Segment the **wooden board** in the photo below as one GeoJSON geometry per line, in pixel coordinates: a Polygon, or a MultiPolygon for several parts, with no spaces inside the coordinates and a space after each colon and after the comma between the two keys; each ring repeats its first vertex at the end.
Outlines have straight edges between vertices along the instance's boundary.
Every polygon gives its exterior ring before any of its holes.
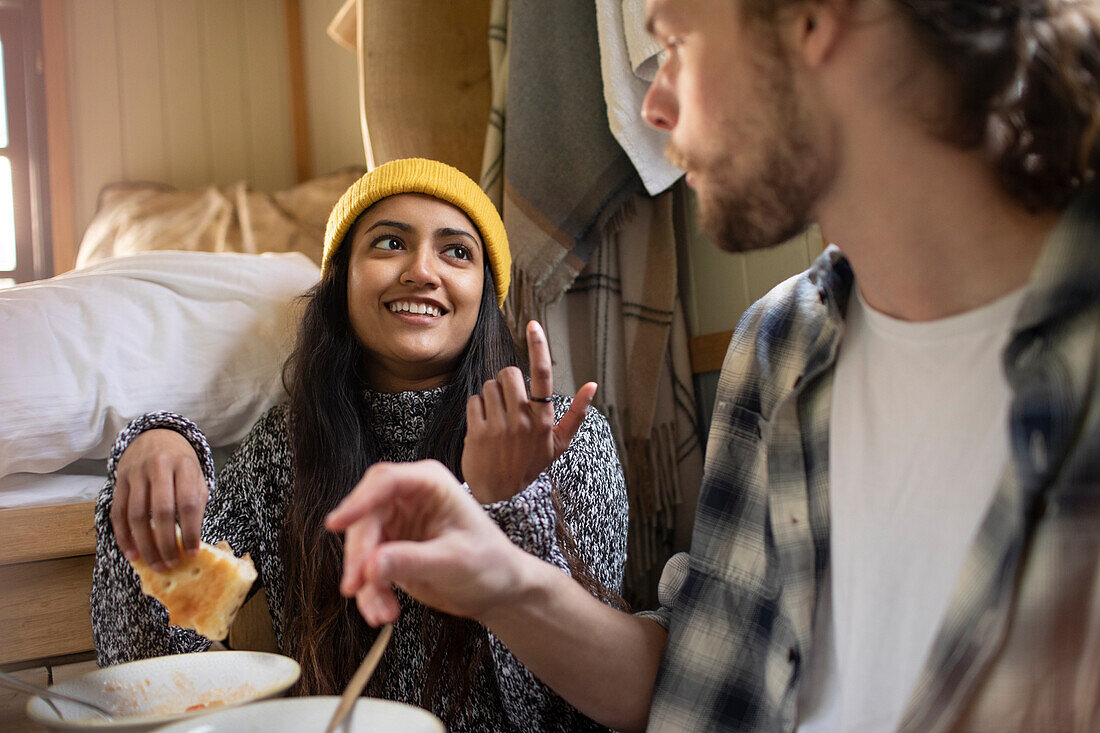
{"type": "Polygon", "coordinates": [[[448,162],[477,180],[480,174],[485,135],[491,104],[490,71],[487,32],[490,3],[486,0],[453,0],[444,4],[431,0],[364,0],[362,65],[365,112],[375,164],[403,157],[422,156],[448,162]]]}
{"type": "Polygon", "coordinates": [[[312,155],[311,151],[307,91],[305,77],[305,52],[303,44],[301,10],[299,0],[286,0],[284,7],[284,25],[286,37],[286,56],[291,125],[293,136],[294,159],[296,179],[299,183],[313,177],[312,155]]]}
{"type": "Polygon", "coordinates": [[[0,596],[0,665],[29,660],[91,651],[94,647],[90,623],[89,602],[94,556],[80,556],[37,562],[0,566],[0,586],[4,591],[0,596]]]}
{"type": "Polygon", "coordinates": [[[75,503],[23,508],[0,509],[0,535],[4,540],[0,545],[0,565],[32,562],[52,558],[61,558],[93,554],[95,549],[95,535],[93,523],[94,506],[92,502],[75,503]]]}
{"type": "Polygon", "coordinates": [[[722,366],[727,349],[733,334],[732,330],[692,337],[689,342],[689,355],[693,374],[697,374],[720,370],[722,366]]]}

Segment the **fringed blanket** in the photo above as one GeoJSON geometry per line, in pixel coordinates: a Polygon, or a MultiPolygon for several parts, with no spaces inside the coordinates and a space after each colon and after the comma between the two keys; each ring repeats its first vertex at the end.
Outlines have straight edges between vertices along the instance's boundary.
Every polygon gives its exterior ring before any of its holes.
{"type": "Polygon", "coordinates": [[[558,372],[572,377],[570,387],[593,379],[601,385],[595,401],[611,422],[625,472],[631,514],[624,595],[636,610],[656,606],[656,585],[665,561],[673,552],[687,549],[702,470],[702,446],[687,350],[687,334],[677,286],[676,234],[673,213],[675,191],[653,198],[638,193],[624,206],[622,226],[605,240],[562,301],[548,308],[548,327],[558,372]]]}

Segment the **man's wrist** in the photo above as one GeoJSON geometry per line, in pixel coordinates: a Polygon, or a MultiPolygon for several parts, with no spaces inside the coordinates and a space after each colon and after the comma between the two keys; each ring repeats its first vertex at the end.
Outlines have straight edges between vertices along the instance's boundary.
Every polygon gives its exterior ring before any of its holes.
{"type": "Polygon", "coordinates": [[[511,569],[507,585],[508,591],[501,597],[500,601],[487,608],[478,621],[498,635],[507,629],[523,623],[533,614],[538,614],[551,596],[551,589],[555,581],[567,578],[562,572],[553,566],[509,543],[509,553],[512,557],[508,563],[511,569]]]}

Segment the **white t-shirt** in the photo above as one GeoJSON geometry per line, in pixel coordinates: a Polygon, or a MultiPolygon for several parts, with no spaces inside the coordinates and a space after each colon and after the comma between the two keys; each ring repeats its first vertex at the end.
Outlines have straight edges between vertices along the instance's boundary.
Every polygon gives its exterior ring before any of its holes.
{"type": "Polygon", "coordinates": [[[814,645],[799,694],[800,733],[895,731],[947,608],[962,561],[990,505],[1009,456],[1007,419],[1010,394],[1000,357],[1023,294],[1021,289],[976,310],[930,322],[902,322],[871,309],[857,293],[850,301],[835,374],[830,427],[830,569],[814,623],[814,645]]]}

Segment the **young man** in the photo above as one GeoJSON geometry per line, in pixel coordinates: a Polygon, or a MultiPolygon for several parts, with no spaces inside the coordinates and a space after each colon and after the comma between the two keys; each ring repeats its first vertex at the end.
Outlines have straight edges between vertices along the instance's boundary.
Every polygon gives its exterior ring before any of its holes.
{"type": "MultiPolygon", "coordinates": [[[[330,529],[346,531],[344,588],[370,623],[383,623],[399,613],[391,582],[430,605],[483,622],[544,682],[598,721],[617,729],[793,731],[1092,731],[1100,728],[1100,207],[1095,178],[1100,156],[1100,8],[1095,0],[649,0],[650,25],[669,53],[642,110],[648,121],[671,132],[670,153],[699,195],[705,226],[724,248],[743,250],[778,244],[815,219],[835,244],[806,272],[777,287],[742,317],[723,367],[691,553],[670,560],[661,583],[661,610],[631,617],[598,603],[561,573],[512,548],[446,470],[429,463],[375,467],[330,518],[330,529]]],[[[534,371],[550,369],[545,345],[531,351],[534,371]]]]}

